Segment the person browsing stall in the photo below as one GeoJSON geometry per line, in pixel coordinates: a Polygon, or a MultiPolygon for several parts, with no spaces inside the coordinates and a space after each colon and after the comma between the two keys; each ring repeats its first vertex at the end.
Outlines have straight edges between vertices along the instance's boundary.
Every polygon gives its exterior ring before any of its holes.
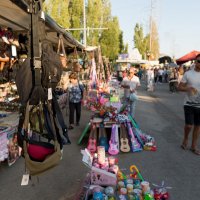
{"type": "Polygon", "coordinates": [[[194,154],[199,155],[200,155],[200,150],[197,149],[197,143],[200,131],[200,54],[197,54],[194,69],[188,71],[184,74],[182,79],[178,87],[180,91],[186,92],[186,94],[184,102],[184,109],[185,121],[184,132],[184,136],[181,147],[185,150],[187,149],[188,145],[188,143],[189,135],[193,128],[192,141],[191,147],[190,149],[194,154]]]}
{"type": "Polygon", "coordinates": [[[69,129],[73,129],[74,121],[74,114],[76,111],[76,125],[78,126],[80,121],[81,115],[81,102],[83,98],[84,88],[83,84],[82,83],[78,81],[78,77],[76,73],[72,72],[69,77],[70,81],[70,84],[68,88],[69,98],[69,129]]]}
{"type": "Polygon", "coordinates": [[[124,88],[124,100],[126,104],[130,106],[130,114],[134,119],[135,112],[136,102],[138,98],[137,95],[137,91],[136,91],[139,86],[140,86],[140,82],[139,78],[135,75],[136,69],[134,67],[130,67],[129,73],[128,76],[124,77],[120,86],[124,88]]]}

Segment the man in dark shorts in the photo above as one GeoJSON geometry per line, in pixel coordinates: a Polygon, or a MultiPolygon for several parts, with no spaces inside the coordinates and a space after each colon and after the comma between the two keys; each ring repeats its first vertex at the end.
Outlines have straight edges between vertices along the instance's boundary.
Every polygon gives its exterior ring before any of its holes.
{"type": "Polygon", "coordinates": [[[197,149],[197,143],[200,132],[200,55],[199,53],[196,57],[195,61],[195,65],[194,69],[192,69],[186,72],[185,73],[178,87],[179,90],[182,91],[186,92],[186,94],[184,102],[185,124],[184,131],[184,138],[181,146],[185,151],[187,148],[189,135],[193,127],[192,144],[190,149],[195,155],[200,155],[200,150],[197,149]]]}

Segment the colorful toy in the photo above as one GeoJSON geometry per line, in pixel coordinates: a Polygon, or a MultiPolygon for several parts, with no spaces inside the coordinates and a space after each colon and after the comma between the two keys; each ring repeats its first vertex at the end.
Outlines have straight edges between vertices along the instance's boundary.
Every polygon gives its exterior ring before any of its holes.
{"type": "Polygon", "coordinates": [[[96,192],[94,192],[93,196],[93,200],[103,200],[103,196],[102,192],[98,191],[96,192]]]}
{"type": "Polygon", "coordinates": [[[130,137],[131,148],[132,152],[137,152],[142,150],[142,148],[140,144],[133,133],[132,128],[130,122],[128,122],[127,125],[127,130],[130,137]]]}
{"type": "Polygon", "coordinates": [[[110,147],[109,145],[108,153],[111,155],[117,155],[119,152],[119,142],[118,129],[118,125],[114,124],[113,123],[112,128],[111,137],[109,143],[110,147]]]}
{"type": "Polygon", "coordinates": [[[82,140],[87,133],[90,127],[91,123],[90,122],[88,123],[87,124],[80,137],[78,141],[78,144],[81,144],[82,140]]]}
{"type": "Polygon", "coordinates": [[[126,180],[127,178],[127,176],[120,170],[118,170],[117,177],[118,180],[126,180]]]}
{"type": "Polygon", "coordinates": [[[140,136],[140,134],[141,130],[137,128],[136,129],[133,125],[132,130],[133,132],[138,141],[143,148],[144,144],[140,136]]]}
{"type": "Polygon", "coordinates": [[[130,151],[130,147],[128,138],[126,133],[127,133],[126,129],[124,125],[125,124],[121,124],[120,129],[120,150],[123,152],[129,152],[130,151]]]}
{"type": "Polygon", "coordinates": [[[164,186],[164,181],[162,181],[161,185],[153,184],[152,185],[156,187],[154,190],[154,196],[155,200],[165,200],[169,199],[169,194],[167,190],[168,189],[172,189],[172,187],[166,186],[164,186]]]}
{"type": "Polygon", "coordinates": [[[154,200],[154,198],[150,193],[146,193],[144,196],[144,200],[154,200]]]}
{"type": "MultiPolygon", "coordinates": [[[[130,168],[130,172],[134,172],[134,170],[137,174],[137,175],[141,181],[144,181],[144,179],[140,173],[138,169],[135,165],[131,165],[130,168]]],[[[134,174],[130,174],[130,177],[133,177],[134,174]]]]}
{"type": "Polygon", "coordinates": [[[109,147],[108,142],[105,131],[105,129],[103,124],[100,124],[99,133],[99,144],[100,146],[104,146],[106,152],[107,152],[109,147]]]}
{"type": "Polygon", "coordinates": [[[96,131],[96,126],[93,125],[91,130],[90,133],[89,139],[88,142],[87,148],[91,153],[95,153],[97,149],[97,143],[96,138],[97,134],[96,133],[97,129],[96,131]]]}

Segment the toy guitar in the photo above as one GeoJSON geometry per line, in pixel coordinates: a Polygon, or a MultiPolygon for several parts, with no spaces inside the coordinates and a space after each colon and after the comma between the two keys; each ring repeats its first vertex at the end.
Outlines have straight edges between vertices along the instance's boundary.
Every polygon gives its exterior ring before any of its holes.
{"type": "Polygon", "coordinates": [[[141,146],[134,135],[132,129],[130,122],[128,122],[127,125],[127,130],[130,137],[131,147],[132,152],[137,152],[142,150],[141,146]]]}
{"type": "Polygon", "coordinates": [[[120,129],[120,150],[123,152],[129,152],[130,150],[129,139],[128,141],[127,135],[127,131],[124,125],[125,124],[121,124],[120,129]]]}
{"type": "Polygon", "coordinates": [[[118,129],[118,125],[114,124],[113,123],[112,128],[111,137],[109,142],[109,146],[108,153],[111,155],[117,155],[119,152],[119,142],[118,129]]]}
{"type": "Polygon", "coordinates": [[[133,133],[142,147],[144,146],[144,142],[142,140],[140,136],[141,132],[142,131],[138,128],[132,127],[132,129],[133,133]]]}
{"type": "Polygon", "coordinates": [[[93,125],[91,128],[90,134],[88,142],[87,148],[91,153],[95,153],[97,149],[97,144],[96,135],[97,137],[96,130],[97,132],[96,127],[96,126],[93,125]]]}
{"type": "Polygon", "coordinates": [[[105,131],[104,125],[102,124],[100,124],[99,133],[99,146],[104,146],[105,147],[105,151],[107,152],[109,147],[107,137],[105,131]]]}

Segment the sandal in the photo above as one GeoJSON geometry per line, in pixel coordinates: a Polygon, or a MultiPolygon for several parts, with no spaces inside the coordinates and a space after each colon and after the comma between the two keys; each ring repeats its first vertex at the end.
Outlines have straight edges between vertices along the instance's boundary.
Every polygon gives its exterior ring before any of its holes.
{"type": "Polygon", "coordinates": [[[190,148],[190,152],[191,150],[194,154],[199,155],[200,155],[200,150],[196,149],[194,149],[190,148]]]}
{"type": "Polygon", "coordinates": [[[182,144],[181,147],[183,150],[188,150],[187,145],[182,144]]]}

